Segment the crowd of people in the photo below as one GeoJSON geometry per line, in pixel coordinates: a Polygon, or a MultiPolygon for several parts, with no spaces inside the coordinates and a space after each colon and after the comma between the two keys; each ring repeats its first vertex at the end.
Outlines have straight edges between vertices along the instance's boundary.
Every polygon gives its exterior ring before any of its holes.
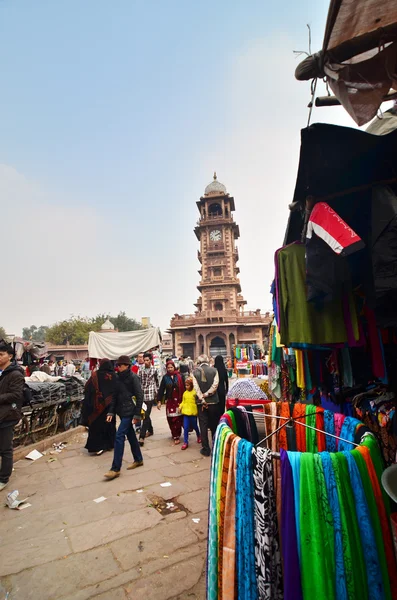
{"type": "Polygon", "coordinates": [[[195,432],[198,443],[202,446],[200,451],[203,456],[211,456],[209,430],[214,437],[219,420],[225,409],[225,400],[228,389],[228,375],[222,356],[217,356],[213,367],[206,355],[201,355],[197,360],[196,365],[186,357],[182,357],[177,366],[171,358],[166,361],[165,374],[160,378],[157,370],[153,365],[153,357],[151,353],[139,353],[134,365],[128,356],[121,356],[114,367],[110,360],[102,359],[97,370],[93,371],[86,384],[82,415],[82,422],[88,429],[86,448],[90,453],[101,454],[105,451],[114,449],[113,461],[110,469],[105,475],[105,479],[114,479],[120,475],[126,439],[129,441],[134,461],[127,469],[135,469],[143,465],[142,447],[146,438],[154,434],[151,414],[154,407],[161,411],[164,405],[171,436],[175,445],[180,444],[183,430],[183,438],[182,451],[189,448],[189,433],[195,432]],[[116,432],[116,414],[121,419],[116,432]]]}
{"type": "MultiPolygon", "coordinates": [[[[133,365],[129,356],[120,356],[115,364],[109,359],[101,359],[97,369],[91,371],[88,358],[80,365],[80,372],[87,379],[82,409],[82,423],[88,430],[86,449],[90,453],[99,455],[106,451],[114,451],[111,468],[105,475],[106,480],[120,476],[126,437],[129,442],[134,461],[127,469],[135,469],[144,465],[142,451],[146,438],[155,434],[151,417],[153,407],[162,410],[164,406],[166,417],[174,444],[180,444],[183,431],[182,451],[189,448],[189,433],[195,432],[197,441],[201,446],[201,455],[210,456],[211,450],[209,432],[214,436],[219,420],[225,409],[225,400],[228,389],[228,374],[222,357],[217,355],[213,367],[206,355],[199,356],[195,364],[187,357],[182,357],[177,363],[170,359],[166,360],[164,376],[160,376],[153,364],[153,355],[148,353],[140,353],[133,365]],[[119,424],[116,431],[116,414],[119,418],[119,424]]],[[[0,341],[0,491],[7,485],[13,469],[13,429],[22,417],[23,396],[26,371],[16,363],[13,345],[0,341]]],[[[50,360],[39,368],[51,375],[70,377],[77,371],[73,361],[58,362],[50,360]]]]}

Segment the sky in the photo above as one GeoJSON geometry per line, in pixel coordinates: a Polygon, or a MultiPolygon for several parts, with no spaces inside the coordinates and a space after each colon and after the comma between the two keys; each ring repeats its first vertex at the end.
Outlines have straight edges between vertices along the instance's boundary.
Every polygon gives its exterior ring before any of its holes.
{"type": "MultiPolygon", "coordinates": [[[[48,325],[75,315],[86,316],[124,311],[133,318],[150,317],[152,323],[166,330],[173,313],[192,313],[198,296],[198,243],[193,231],[198,215],[196,203],[215,172],[236,202],[235,220],[240,224],[239,248],[242,289],[249,309],[269,310],[274,251],[282,244],[295,183],[299,156],[300,130],[307,125],[310,84],[295,81],[294,70],[302,57],[296,58],[294,50],[309,50],[307,23],[311,25],[313,53],[321,48],[329,0],[285,0],[281,3],[264,0],[62,0],[0,0],[0,197],[2,245],[0,324],[8,333],[21,334],[23,326],[48,325]]],[[[341,107],[313,109],[312,120],[355,127],[354,122],[341,107]]],[[[323,84],[318,84],[318,93],[326,94],[323,84]]]]}

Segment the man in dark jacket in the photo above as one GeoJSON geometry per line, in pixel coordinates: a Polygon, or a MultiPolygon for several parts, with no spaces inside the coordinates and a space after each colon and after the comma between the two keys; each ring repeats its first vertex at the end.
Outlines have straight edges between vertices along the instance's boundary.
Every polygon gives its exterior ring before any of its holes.
{"type": "Polygon", "coordinates": [[[216,429],[220,419],[219,400],[217,390],[219,383],[219,377],[217,369],[209,365],[209,358],[205,355],[201,355],[197,360],[198,365],[193,374],[193,383],[197,397],[199,422],[202,444],[201,454],[205,456],[210,456],[210,452],[208,429],[210,429],[212,434],[212,438],[214,438],[216,429]]]}
{"type": "Polygon", "coordinates": [[[1,460],[0,475],[0,491],[6,486],[12,473],[13,465],[13,430],[15,426],[21,418],[21,410],[23,402],[24,377],[23,370],[14,362],[14,352],[11,345],[2,342],[0,345],[0,369],[1,373],[0,378],[0,456],[1,460]]]}
{"type": "Polygon", "coordinates": [[[131,370],[131,363],[129,356],[121,356],[117,362],[119,370],[117,383],[106,421],[111,422],[116,413],[120,418],[120,424],[116,434],[113,463],[111,469],[105,474],[105,478],[109,480],[114,479],[120,475],[125,444],[125,438],[126,436],[130,444],[134,462],[126,469],[134,469],[143,465],[143,458],[133,425],[141,423],[141,412],[143,400],[143,394],[139,378],[131,370]]]}

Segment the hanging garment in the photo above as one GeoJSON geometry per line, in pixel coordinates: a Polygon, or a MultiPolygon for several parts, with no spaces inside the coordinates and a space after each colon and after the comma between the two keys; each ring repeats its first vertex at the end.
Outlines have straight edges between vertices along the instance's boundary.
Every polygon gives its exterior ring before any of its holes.
{"type": "Polygon", "coordinates": [[[384,597],[384,592],[379,559],[375,538],[370,516],[367,502],[358,468],[354,459],[350,452],[344,450],[343,455],[346,460],[352,488],[355,500],[355,504],[357,516],[364,556],[368,588],[368,596],[370,600],[382,600],[384,597]]]}
{"type": "MultiPolygon", "coordinates": [[[[306,452],[306,427],[302,426],[295,422],[295,430],[296,436],[297,450],[301,452],[306,452]]],[[[293,417],[301,422],[306,422],[305,413],[306,415],[306,405],[301,403],[295,403],[293,411],[293,417]]]]}
{"type": "MultiPolygon", "coordinates": [[[[390,587],[390,582],[388,574],[385,546],[383,540],[381,522],[375,497],[375,491],[372,486],[371,479],[369,475],[369,470],[365,461],[364,457],[359,450],[353,450],[351,453],[355,461],[358,468],[365,493],[366,498],[376,541],[376,546],[379,558],[382,576],[384,592],[384,595],[387,600],[392,599],[390,587]]],[[[365,450],[369,453],[368,449],[365,450]]]]}
{"type": "Polygon", "coordinates": [[[321,407],[316,407],[316,428],[320,430],[316,432],[317,450],[318,452],[322,452],[326,450],[326,444],[324,432],[325,423],[324,422],[324,409],[321,407]]]}
{"type": "Polygon", "coordinates": [[[235,437],[231,443],[229,468],[226,487],[223,540],[223,547],[219,547],[222,553],[222,566],[223,570],[222,581],[222,598],[225,600],[237,600],[236,571],[236,477],[237,453],[240,438],[235,437]]]}
{"type": "MultiPolygon", "coordinates": [[[[306,451],[311,453],[317,452],[317,432],[314,430],[309,428],[305,428],[306,432],[306,451]]],[[[307,404],[306,407],[306,424],[311,427],[316,427],[316,406],[307,404]]]]}
{"type": "Polygon", "coordinates": [[[365,460],[368,472],[374,492],[377,510],[380,520],[382,530],[383,544],[385,550],[390,584],[393,600],[397,600],[397,568],[393,545],[393,541],[391,535],[389,516],[384,501],[382,494],[386,494],[380,483],[369,448],[365,446],[361,445],[357,450],[361,453],[365,460]]]}
{"type": "Polygon", "coordinates": [[[240,440],[237,453],[236,496],[236,556],[237,574],[238,600],[257,600],[258,596],[255,566],[254,510],[254,492],[252,472],[252,453],[253,445],[249,442],[245,440],[240,440]]]}
{"type": "MultiPolygon", "coordinates": [[[[331,434],[335,435],[334,413],[328,410],[324,410],[324,431],[331,434]]],[[[336,442],[336,438],[329,436],[331,435],[326,435],[326,450],[329,452],[337,452],[336,442]]]]}
{"type": "Polygon", "coordinates": [[[283,583],[281,559],[278,531],[278,524],[273,482],[272,454],[270,450],[261,448],[255,448],[252,455],[255,505],[255,552],[256,576],[259,600],[283,600],[283,583]]]}
{"type": "MultiPolygon", "coordinates": [[[[341,430],[343,425],[343,423],[346,417],[343,415],[339,413],[335,413],[334,415],[335,435],[338,437],[340,437],[341,430]]],[[[336,439],[336,447],[338,451],[340,440],[336,439]]]]}
{"type": "Polygon", "coordinates": [[[335,301],[327,303],[321,311],[306,300],[306,280],[305,257],[305,246],[298,244],[291,244],[280,251],[277,256],[279,265],[279,279],[277,283],[280,294],[280,329],[281,343],[287,347],[293,347],[294,343],[318,345],[327,344],[337,344],[347,342],[347,334],[344,322],[341,298],[337,298],[335,301]]]}
{"type": "Polygon", "coordinates": [[[221,600],[223,596],[223,552],[225,533],[226,502],[228,478],[231,460],[232,444],[237,437],[234,433],[230,433],[225,440],[223,460],[221,485],[219,505],[219,534],[218,557],[218,599],[221,600]]]}
{"type": "MultiPolygon", "coordinates": [[[[279,448],[288,449],[287,438],[287,429],[288,425],[285,425],[279,432],[279,448]]],[[[290,418],[290,408],[288,402],[282,402],[281,405],[280,416],[285,418],[280,421],[279,425],[285,424],[286,420],[290,418]]]]}
{"type": "MultiPolygon", "coordinates": [[[[352,417],[345,417],[339,435],[340,437],[350,441],[350,440],[354,441],[356,429],[362,424],[360,421],[352,417]]],[[[341,451],[352,450],[354,447],[352,443],[346,442],[342,440],[339,440],[339,444],[338,448],[340,452],[341,451]]]]}
{"type": "Polygon", "coordinates": [[[287,452],[287,454],[292,473],[293,481],[294,498],[295,514],[296,532],[297,546],[298,558],[300,563],[301,553],[301,542],[300,519],[300,468],[302,452],[287,452]]]}
{"type": "Polygon", "coordinates": [[[335,595],[335,575],[332,568],[333,560],[333,539],[331,544],[329,538],[329,522],[323,520],[326,507],[322,505],[327,497],[324,477],[319,483],[316,473],[314,463],[315,459],[313,454],[308,452],[301,455],[300,488],[300,521],[301,543],[302,550],[301,555],[301,572],[303,596],[304,600],[323,599],[333,599],[335,595]]]}
{"type": "Polygon", "coordinates": [[[339,600],[348,600],[348,596],[346,584],[346,576],[343,549],[343,540],[341,516],[336,483],[332,466],[330,455],[328,452],[322,452],[320,455],[322,462],[323,469],[329,504],[332,513],[334,533],[335,578],[335,584],[336,598],[339,600]]]}
{"type": "Polygon", "coordinates": [[[346,583],[349,600],[355,600],[359,598],[364,600],[368,600],[368,590],[365,569],[365,564],[355,506],[355,502],[346,461],[344,457],[341,453],[330,454],[337,487],[342,523],[342,531],[344,551],[344,558],[346,577],[346,583]]]}
{"type": "Polygon", "coordinates": [[[289,575],[284,578],[284,600],[302,600],[301,577],[298,551],[299,545],[297,533],[300,524],[296,520],[297,513],[295,503],[294,490],[295,484],[291,465],[289,460],[288,453],[281,449],[280,454],[282,485],[282,501],[281,536],[283,541],[282,548],[284,572],[289,575]]]}

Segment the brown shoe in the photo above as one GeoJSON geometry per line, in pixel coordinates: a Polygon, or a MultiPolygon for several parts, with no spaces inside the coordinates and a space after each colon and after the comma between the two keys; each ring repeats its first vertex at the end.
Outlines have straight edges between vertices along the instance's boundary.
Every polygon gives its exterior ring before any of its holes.
{"type": "Polygon", "coordinates": [[[143,461],[134,461],[132,464],[127,467],[127,470],[130,470],[143,466],[143,461]]]}
{"type": "Polygon", "coordinates": [[[111,470],[104,474],[105,479],[110,480],[114,479],[120,476],[120,471],[115,471],[111,470]]]}

